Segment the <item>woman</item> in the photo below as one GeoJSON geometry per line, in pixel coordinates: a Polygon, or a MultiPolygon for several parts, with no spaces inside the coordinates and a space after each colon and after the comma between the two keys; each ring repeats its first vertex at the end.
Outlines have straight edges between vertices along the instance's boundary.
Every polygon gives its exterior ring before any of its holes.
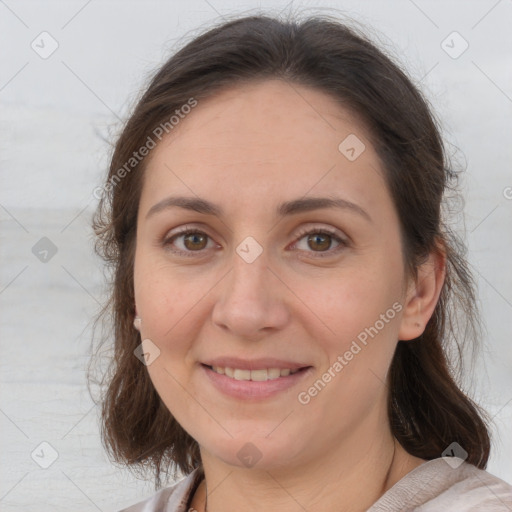
{"type": "Polygon", "coordinates": [[[448,166],[437,126],[424,99],[401,70],[361,34],[327,17],[284,22],[263,15],[229,21],[196,38],[165,63],[149,84],[117,142],[94,224],[100,253],[112,266],[114,275],[110,305],[116,348],[103,405],[103,435],[112,458],[136,468],[153,470],[157,485],[171,468],[187,477],[126,511],[263,511],[512,510],[512,486],[485,471],[491,445],[485,413],[457,387],[445,352],[447,344],[463,345],[476,318],[472,279],[463,256],[463,248],[441,219],[442,196],[454,175],[448,166]],[[455,320],[465,314],[464,338],[456,336],[455,320]]]}

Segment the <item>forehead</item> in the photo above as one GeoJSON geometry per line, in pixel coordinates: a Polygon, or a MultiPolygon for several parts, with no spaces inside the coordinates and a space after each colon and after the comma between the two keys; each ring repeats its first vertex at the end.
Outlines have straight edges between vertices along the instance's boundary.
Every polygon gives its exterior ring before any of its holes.
{"type": "Polygon", "coordinates": [[[230,196],[232,205],[248,206],[276,204],[290,198],[339,192],[365,204],[387,200],[385,187],[380,162],[361,123],[349,110],[343,108],[331,97],[317,90],[278,80],[268,80],[231,87],[205,100],[201,100],[155,148],[148,163],[141,202],[145,203],[149,197],[155,201],[175,192],[199,195],[222,203],[225,196],[230,196]]]}

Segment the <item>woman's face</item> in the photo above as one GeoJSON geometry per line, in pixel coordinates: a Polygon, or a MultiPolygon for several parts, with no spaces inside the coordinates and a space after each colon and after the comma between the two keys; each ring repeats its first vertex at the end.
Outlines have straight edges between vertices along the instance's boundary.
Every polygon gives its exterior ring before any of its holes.
{"type": "Polygon", "coordinates": [[[304,462],[336,451],[337,447],[365,450],[357,440],[386,428],[386,376],[401,329],[404,274],[398,219],[383,177],[383,168],[360,123],[322,92],[274,80],[230,88],[198,104],[154,149],[147,168],[139,207],[134,275],[136,308],[142,320],[141,338],[149,355],[147,368],[156,389],[173,416],[207,453],[231,465],[269,467],[304,462]]]}

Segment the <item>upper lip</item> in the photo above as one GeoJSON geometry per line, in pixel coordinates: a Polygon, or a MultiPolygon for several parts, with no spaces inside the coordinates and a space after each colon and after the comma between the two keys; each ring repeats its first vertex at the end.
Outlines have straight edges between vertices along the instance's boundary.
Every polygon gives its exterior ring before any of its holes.
{"type": "Polygon", "coordinates": [[[253,370],[273,368],[294,370],[310,366],[306,364],[289,361],[273,358],[262,358],[249,360],[232,357],[220,357],[204,361],[203,364],[210,366],[215,366],[219,367],[249,370],[253,370]]]}

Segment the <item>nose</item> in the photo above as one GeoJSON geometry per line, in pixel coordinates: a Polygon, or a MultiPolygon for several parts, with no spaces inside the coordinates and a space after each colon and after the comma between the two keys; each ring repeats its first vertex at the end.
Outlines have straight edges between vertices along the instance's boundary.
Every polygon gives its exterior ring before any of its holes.
{"type": "Polygon", "coordinates": [[[228,332],[234,337],[254,340],[266,336],[271,332],[283,329],[289,320],[289,310],[286,303],[286,287],[278,277],[276,270],[270,269],[265,250],[254,261],[249,262],[235,252],[232,259],[233,263],[231,269],[216,289],[217,294],[212,316],[213,323],[228,332]]]}

